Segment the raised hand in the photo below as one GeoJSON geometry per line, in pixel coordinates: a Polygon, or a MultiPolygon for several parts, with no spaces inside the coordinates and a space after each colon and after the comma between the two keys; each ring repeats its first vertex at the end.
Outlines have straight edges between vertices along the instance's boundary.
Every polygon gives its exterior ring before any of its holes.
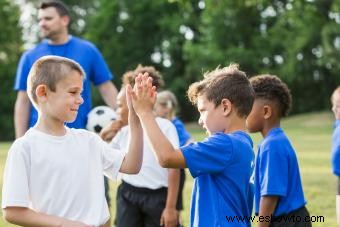
{"type": "Polygon", "coordinates": [[[156,87],[152,85],[152,78],[148,76],[148,72],[143,74],[139,74],[135,79],[135,84],[131,93],[132,104],[134,109],[139,116],[145,113],[149,113],[153,111],[153,107],[156,101],[156,97],[157,93],[156,91],[156,87]]]}

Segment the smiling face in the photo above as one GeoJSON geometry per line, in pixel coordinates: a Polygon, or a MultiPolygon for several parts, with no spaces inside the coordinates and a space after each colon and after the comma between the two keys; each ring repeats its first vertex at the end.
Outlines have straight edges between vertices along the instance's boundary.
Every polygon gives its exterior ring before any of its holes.
{"type": "Polygon", "coordinates": [[[39,25],[41,34],[41,37],[46,38],[53,40],[61,34],[65,33],[65,30],[66,32],[69,21],[69,17],[67,16],[60,16],[58,12],[55,7],[48,7],[43,9],[39,9],[38,16],[39,25]]]}
{"type": "Polygon", "coordinates": [[[199,95],[197,98],[197,108],[200,114],[199,122],[198,123],[207,131],[208,135],[211,135],[218,132],[225,132],[226,126],[226,117],[225,119],[226,114],[224,110],[223,105],[221,104],[217,106],[211,101],[208,100],[205,95],[199,95]]]}
{"type": "Polygon", "coordinates": [[[84,101],[81,95],[83,88],[83,76],[77,71],[71,70],[68,75],[57,83],[55,92],[46,87],[46,96],[43,98],[41,111],[43,112],[42,114],[49,118],[53,121],[62,123],[67,122],[72,122],[76,119],[78,112],[79,107],[84,101]]]}

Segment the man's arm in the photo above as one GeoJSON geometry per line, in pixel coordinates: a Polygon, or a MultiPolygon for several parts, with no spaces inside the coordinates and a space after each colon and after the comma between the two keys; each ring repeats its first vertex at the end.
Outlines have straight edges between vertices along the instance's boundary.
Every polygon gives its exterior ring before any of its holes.
{"type": "Polygon", "coordinates": [[[29,98],[26,92],[27,91],[18,91],[14,110],[14,118],[15,134],[16,138],[23,136],[28,129],[29,122],[29,118],[30,110],[31,106],[29,98]]]}
{"type": "Polygon", "coordinates": [[[143,156],[143,132],[140,121],[133,108],[131,102],[130,94],[131,86],[130,89],[126,89],[126,96],[129,109],[129,125],[130,135],[129,142],[128,151],[124,158],[124,159],[120,168],[120,172],[130,174],[135,174],[139,173],[142,164],[143,156]]]}
{"type": "Polygon", "coordinates": [[[176,208],[178,197],[179,190],[180,174],[180,170],[178,169],[169,169],[168,172],[168,183],[167,194],[166,205],[162,213],[161,219],[161,223],[160,224],[166,226],[164,227],[173,226],[177,226],[179,220],[177,219],[179,218],[177,209],[176,208]]]}
{"type": "MultiPolygon", "coordinates": [[[[265,218],[266,217],[271,217],[273,214],[277,205],[277,204],[279,197],[277,196],[262,196],[260,200],[260,207],[259,214],[259,218],[261,217],[265,218]]],[[[264,222],[259,222],[258,227],[266,227],[270,226],[270,222],[262,221],[264,222]]]]}
{"type": "Polygon", "coordinates": [[[117,89],[114,84],[110,81],[108,81],[98,85],[98,87],[99,91],[105,103],[113,109],[116,109],[116,98],[118,93],[117,89]]]}
{"type": "Polygon", "coordinates": [[[91,226],[80,222],[68,220],[60,217],[48,215],[46,214],[36,212],[28,208],[22,207],[8,207],[4,209],[3,210],[4,219],[9,222],[16,225],[28,227],[84,227],[89,227],[91,226]]]}

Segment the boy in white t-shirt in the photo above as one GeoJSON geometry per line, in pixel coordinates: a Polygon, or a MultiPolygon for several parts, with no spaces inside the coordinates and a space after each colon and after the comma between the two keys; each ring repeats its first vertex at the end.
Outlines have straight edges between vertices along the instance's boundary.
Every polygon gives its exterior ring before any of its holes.
{"type": "Polygon", "coordinates": [[[2,205],[4,217],[7,221],[20,226],[42,226],[81,227],[98,226],[103,224],[109,219],[109,213],[104,193],[103,173],[111,178],[115,178],[119,172],[134,174],[138,173],[141,167],[143,152],[142,130],[139,120],[130,103],[131,88],[127,87],[127,98],[130,110],[129,123],[131,134],[131,138],[127,153],[123,150],[114,149],[107,145],[99,136],[85,130],[67,128],[64,123],[73,121],[77,116],[79,106],[84,102],[81,93],[83,89],[84,71],[78,63],[66,58],[54,56],[46,56],[37,60],[32,67],[28,78],[27,91],[31,101],[39,111],[39,117],[35,126],[27,131],[25,135],[14,142],[9,151],[5,168],[2,198],[2,205]]]}

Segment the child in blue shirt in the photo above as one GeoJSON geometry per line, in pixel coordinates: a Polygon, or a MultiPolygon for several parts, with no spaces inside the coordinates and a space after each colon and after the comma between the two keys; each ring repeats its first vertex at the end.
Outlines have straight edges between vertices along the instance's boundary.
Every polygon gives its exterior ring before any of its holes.
{"type": "Polygon", "coordinates": [[[255,99],[252,110],[247,119],[247,127],[250,132],[260,132],[265,139],[259,144],[255,164],[255,214],[259,216],[259,222],[258,226],[285,226],[311,226],[308,216],[310,215],[305,207],[306,201],[304,197],[297,158],[294,150],[289,140],[280,126],[280,119],[288,114],[291,104],[291,95],[287,86],[278,77],[270,75],[261,75],[250,78],[250,80],[255,92],[255,99]],[[299,218],[291,218],[289,218],[294,216],[299,218]]]}
{"type": "Polygon", "coordinates": [[[248,200],[249,194],[249,183],[253,168],[252,164],[254,156],[252,148],[252,141],[245,131],[245,120],[251,110],[254,97],[254,92],[245,73],[239,70],[237,65],[233,64],[228,67],[222,68],[206,73],[204,79],[191,85],[188,90],[188,95],[192,103],[196,104],[200,114],[199,123],[207,132],[208,137],[200,142],[192,143],[175,150],[160,130],[153,114],[153,106],[156,100],[156,93],[151,81],[147,74],[139,75],[136,79],[132,97],[133,105],[145,131],[161,166],[169,168],[188,168],[194,180],[191,204],[191,210],[190,225],[195,227],[250,226],[250,222],[245,219],[250,216],[248,200]]]}
{"type": "Polygon", "coordinates": [[[340,227],[340,173],[340,86],[334,90],[334,91],[331,97],[332,109],[335,119],[334,130],[332,138],[332,150],[331,154],[332,164],[333,173],[338,177],[338,187],[336,198],[336,206],[337,222],[340,227]]]}

